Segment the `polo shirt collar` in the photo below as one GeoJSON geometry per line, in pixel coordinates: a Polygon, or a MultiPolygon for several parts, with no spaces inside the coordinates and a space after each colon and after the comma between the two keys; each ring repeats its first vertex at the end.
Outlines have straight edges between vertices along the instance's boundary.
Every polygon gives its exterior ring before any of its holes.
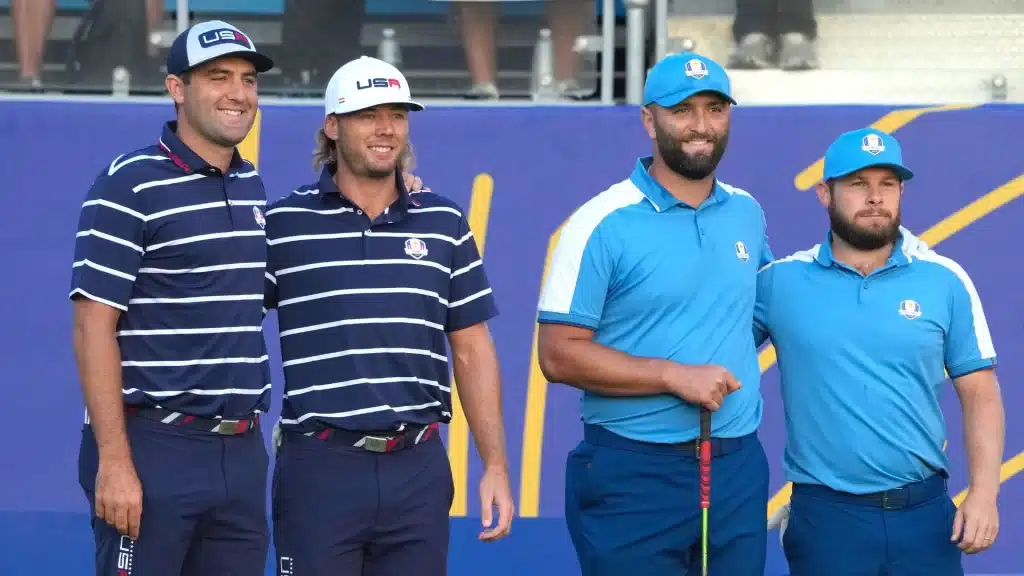
{"type": "MultiPolygon", "coordinates": [[[[905,248],[909,248],[917,240],[913,236],[909,236],[909,231],[901,226],[900,229],[901,234],[894,244],[892,251],[884,267],[878,271],[893,267],[906,265],[910,263],[910,259],[905,252],[905,248]]],[[[816,257],[816,261],[824,267],[840,266],[844,267],[846,266],[836,261],[831,246],[833,237],[833,233],[830,229],[826,234],[825,241],[821,244],[816,257]]]]}
{"type": "MultiPolygon", "coordinates": [[[[159,142],[159,146],[176,165],[187,173],[191,173],[215,167],[207,162],[181,141],[177,134],[178,122],[169,120],[164,126],[159,142]]],[[[229,166],[229,172],[237,170],[243,167],[244,161],[236,147],[229,166]]]]}
{"type": "Polygon", "coordinates": [[[731,195],[723,189],[716,178],[712,193],[699,207],[691,207],[675,197],[650,175],[649,170],[653,162],[653,157],[640,157],[637,162],[633,172],[630,177],[631,182],[639,189],[658,212],[663,212],[677,205],[693,208],[698,208],[712,204],[725,202],[731,195]]]}
{"type": "MultiPolygon", "coordinates": [[[[322,169],[318,182],[318,187],[321,198],[326,199],[336,197],[349,204],[353,204],[339,188],[333,178],[336,172],[337,165],[333,163],[326,163],[322,169]]],[[[418,207],[420,204],[414,200],[404,185],[404,178],[401,170],[396,170],[396,187],[400,198],[391,206],[404,213],[411,207],[418,207]]]]}

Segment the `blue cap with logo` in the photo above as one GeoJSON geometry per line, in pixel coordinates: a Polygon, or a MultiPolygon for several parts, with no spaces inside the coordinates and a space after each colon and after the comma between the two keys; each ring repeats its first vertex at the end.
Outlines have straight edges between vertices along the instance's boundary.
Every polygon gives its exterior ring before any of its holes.
{"type": "Polygon", "coordinates": [[[176,75],[181,74],[206,62],[228,55],[243,58],[250,61],[254,66],[257,73],[263,73],[273,68],[274,64],[271,58],[257,51],[251,39],[237,28],[220,20],[196,24],[179,34],[169,49],[166,65],[168,74],[176,75]]]}
{"type": "Polygon", "coordinates": [[[901,148],[897,140],[892,135],[873,128],[865,128],[843,133],[828,147],[824,157],[823,179],[827,181],[832,179],[839,178],[869,167],[882,167],[891,169],[903,180],[913,179],[913,172],[904,165],[901,148]]]}
{"type": "Polygon", "coordinates": [[[678,53],[667,56],[657,63],[648,73],[644,88],[643,100],[645,106],[654,103],[664,107],[672,107],[698,93],[710,91],[719,94],[732,103],[736,103],[732,97],[730,81],[724,68],[713,60],[695,53],[678,53]]]}

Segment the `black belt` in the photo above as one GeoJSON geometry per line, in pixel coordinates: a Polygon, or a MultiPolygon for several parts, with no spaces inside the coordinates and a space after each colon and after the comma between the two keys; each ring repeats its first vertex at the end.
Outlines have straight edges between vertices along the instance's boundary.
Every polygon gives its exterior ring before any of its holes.
{"type": "Polygon", "coordinates": [[[373,433],[368,433],[364,431],[353,431],[330,427],[325,427],[318,431],[305,434],[308,436],[320,440],[364,449],[371,452],[384,453],[393,452],[414,446],[430,439],[440,430],[437,422],[429,425],[409,428],[399,432],[373,433]]]}
{"type": "Polygon", "coordinates": [[[888,510],[895,510],[909,508],[948,493],[945,475],[936,474],[922,481],[908,484],[897,488],[884,491],[863,494],[859,494],[837,491],[822,485],[808,484],[793,484],[793,495],[803,494],[837,502],[844,502],[859,505],[882,508],[888,510]]]}
{"type": "Polygon", "coordinates": [[[160,408],[156,408],[136,406],[125,406],[126,414],[171,425],[207,431],[225,435],[240,435],[255,429],[259,425],[260,414],[256,413],[244,418],[234,419],[199,417],[160,408]]]}
{"type": "MultiPolygon", "coordinates": [[[[657,443],[641,441],[627,438],[614,433],[599,425],[584,424],[584,438],[588,443],[630,451],[654,454],[681,454],[695,457],[699,457],[699,440],[695,440],[677,443],[657,443]]],[[[756,434],[751,434],[735,438],[711,438],[711,454],[713,458],[736,451],[745,444],[756,439],[756,434]]]]}

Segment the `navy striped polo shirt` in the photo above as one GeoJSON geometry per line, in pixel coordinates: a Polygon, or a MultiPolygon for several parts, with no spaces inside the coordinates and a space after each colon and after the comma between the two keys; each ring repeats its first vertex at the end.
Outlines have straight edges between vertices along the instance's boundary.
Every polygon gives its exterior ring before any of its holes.
{"type": "Polygon", "coordinates": [[[85,297],[122,310],[116,334],[122,356],[123,394],[127,405],[154,406],[199,417],[239,417],[270,408],[270,377],[266,347],[262,332],[264,279],[266,271],[265,190],[258,172],[236,152],[226,175],[203,160],[177,138],[175,121],[167,124],[158,143],[119,157],[98,175],[82,206],[75,246],[71,298],[85,297]]]}
{"type": "Polygon", "coordinates": [[[451,403],[446,334],[486,321],[498,313],[467,217],[454,202],[433,193],[410,194],[400,187],[398,200],[373,221],[340,192],[333,180],[333,168],[324,168],[318,183],[302,187],[267,208],[268,254],[267,307],[277,307],[285,382],[281,426],[304,433],[327,426],[356,431],[390,431],[451,420],[451,403]]]}

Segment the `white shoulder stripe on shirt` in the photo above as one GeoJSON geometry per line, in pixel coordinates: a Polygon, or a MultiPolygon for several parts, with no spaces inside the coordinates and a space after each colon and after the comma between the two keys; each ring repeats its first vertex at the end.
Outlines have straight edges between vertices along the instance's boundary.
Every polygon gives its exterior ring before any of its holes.
{"type": "Polygon", "coordinates": [[[568,313],[577,287],[584,253],[593,233],[604,219],[617,210],[644,201],[645,195],[628,179],[613,185],[584,204],[569,218],[562,230],[551,264],[549,275],[539,305],[541,310],[559,313],[568,313]]]}
{"type": "Polygon", "coordinates": [[[147,160],[164,161],[170,159],[166,156],[156,155],[142,155],[132,156],[122,161],[121,159],[126,155],[120,155],[109,166],[107,175],[111,176],[123,167],[130,164],[138,161],[147,160]]]}
{"type": "Polygon", "coordinates": [[[980,297],[973,282],[965,270],[955,261],[947,257],[940,255],[928,247],[926,243],[922,241],[907,230],[902,228],[903,240],[902,252],[911,260],[915,258],[940,265],[954,273],[963,285],[969,297],[974,331],[981,357],[985,359],[994,358],[996,354],[980,297]]]}
{"type": "Polygon", "coordinates": [[[774,265],[789,262],[813,262],[818,256],[820,248],[820,244],[817,244],[810,249],[796,252],[790,255],[773,261],[765,265],[757,271],[758,273],[771,267],[774,265]]]}

